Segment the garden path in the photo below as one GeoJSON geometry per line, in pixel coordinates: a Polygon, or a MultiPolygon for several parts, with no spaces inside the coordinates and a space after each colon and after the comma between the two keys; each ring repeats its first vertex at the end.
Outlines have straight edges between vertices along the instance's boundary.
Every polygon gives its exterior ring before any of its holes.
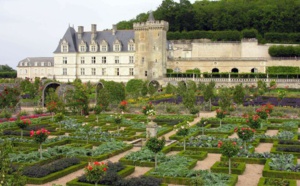
{"type": "Polygon", "coordinates": [[[255,152],[260,153],[266,152],[270,152],[271,149],[273,145],[273,143],[259,143],[259,145],[255,148],[255,152]]]}
{"type": "Polygon", "coordinates": [[[246,168],[244,173],[243,174],[238,176],[238,181],[236,185],[237,186],[257,186],[257,185],[259,181],[260,177],[262,177],[262,173],[264,165],[254,164],[246,164],[246,168]]]}
{"type": "Polygon", "coordinates": [[[265,135],[272,136],[276,136],[278,134],[278,130],[267,130],[265,134],[265,135]]]}
{"type": "MultiPolygon", "coordinates": [[[[39,186],[51,186],[56,183],[65,186],[67,182],[68,182],[76,178],[84,173],[84,169],[80,169],[82,170],[79,170],[54,181],[41,185],[39,186]]],[[[204,162],[203,160],[199,168],[208,169],[212,166],[215,161],[219,161],[221,155],[217,154],[211,154],[209,159],[206,158],[204,162]],[[204,168],[204,167],[208,167],[209,168],[204,168]],[[213,163],[211,162],[214,161],[213,163]]],[[[112,157],[106,160],[103,161],[106,161],[117,162],[120,158],[125,156],[127,154],[140,150],[140,147],[133,147],[133,148],[129,150],[118,155],[112,157]]],[[[215,116],[215,112],[206,112],[200,114],[200,117],[195,118],[193,122],[190,123],[190,125],[195,125],[198,121],[199,123],[200,119],[204,117],[204,118],[213,117],[215,116]]],[[[132,176],[133,177],[142,175],[149,170],[151,169],[147,167],[136,167],[136,169],[134,173],[130,175],[130,177],[132,176]]],[[[175,130],[170,132],[164,135],[166,139],[167,141],[171,135],[175,134],[175,130]]],[[[33,184],[32,184],[28,184],[25,186],[37,186],[33,184]]],[[[171,186],[173,185],[168,185],[171,186]]]]}
{"type": "MultiPolygon", "coordinates": [[[[214,116],[216,115],[215,112],[201,112],[199,117],[195,118],[194,121],[190,122],[190,126],[192,126],[199,122],[201,119],[202,118],[216,117],[214,116]]],[[[168,138],[176,133],[176,131],[172,131],[164,135],[165,139],[168,140],[170,139],[168,138]]]]}
{"type": "Polygon", "coordinates": [[[193,169],[196,170],[209,170],[216,161],[220,161],[221,155],[222,154],[218,154],[208,153],[207,159],[206,157],[204,160],[198,161],[196,165],[193,169]]]}

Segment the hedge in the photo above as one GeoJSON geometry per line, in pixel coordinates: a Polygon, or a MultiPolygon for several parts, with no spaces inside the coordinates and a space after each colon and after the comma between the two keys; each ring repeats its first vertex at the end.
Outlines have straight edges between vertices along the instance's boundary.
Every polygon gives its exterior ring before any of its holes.
{"type": "Polygon", "coordinates": [[[168,40],[172,40],[189,39],[187,40],[196,39],[210,39],[214,41],[240,41],[242,37],[241,34],[241,32],[233,30],[223,31],[203,31],[196,30],[196,31],[185,32],[187,31],[180,32],[176,31],[177,32],[168,32],[167,34],[167,38],[168,40]]]}
{"type": "Polygon", "coordinates": [[[300,46],[286,46],[280,45],[278,46],[270,46],[268,51],[270,56],[275,57],[299,57],[300,55],[300,46]]]}
{"type": "MultiPolygon", "coordinates": [[[[135,167],[133,166],[124,166],[126,167],[122,170],[118,172],[118,176],[119,175],[124,178],[125,177],[131,174],[135,171],[135,167]]],[[[66,183],[68,184],[65,185],[70,186],[88,186],[95,185],[93,184],[78,182],[78,178],[77,178],[73,180],[66,183]]],[[[103,186],[100,184],[98,184],[98,186],[103,186]]]]}
{"type": "Polygon", "coordinates": [[[204,160],[207,156],[208,153],[205,151],[194,151],[192,152],[197,152],[198,154],[196,155],[192,154],[194,155],[184,154],[188,151],[181,151],[176,155],[179,155],[189,157],[193,159],[202,160],[204,160]]]}
{"type": "Polygon", "coordinates": [[[265,177],[277,178],[294,179],[300,179],[300,172],[281,171],[273,170],[270,169],[269,162],[272,160],[268,159],[265,164],[265,166],[264,166],[262,175],[265,177]]]}
{"type": "MultiPolygon", "coordinates": [[[[277,178],[273,178],[261,177],[258,183],[258,186],[265,186],[266,184],[265,183],[267,179],[275,179],[277,178]]],[[[282,179],[284,180],[288,181],[289,182],[289,186],[297,186],[297,181],[295,180],[288,179],[282,179]]],[[[283,180],[281,179],[279,179],[277,180],[283,180]]],[[[270,184],[266,185],[269,186],[269,185],[270,184]]]]}
{"type": "MultiPolygon", "coordinates": [[[[215,162],[211,168],[210,167],[211,172],[220,173],[224,173],[228,174],[229,170],[229,167],[221,167],[218,165],[222,162],[218,161],[216,162],[215,162]]],[[[243,174],[244,170],[245,172],[246,167],[246,163],[242,162],[235,162],[238,163],[239,164],[237,168],[232,167],[231,170],[233,174],[237,174],[239,175],[243,174]]],[[[233,164],[234,162],[230,163],[233,164]]]]}
{"type": "Polygon", "coordinates": [[[0,72],[0,78],[17,78],[17,72],[16,71],[14,72],[0,72]]]}
{"type": "Polygon", "coordinates": [[[56,172],[42,178],[36,178],[26,177],[27,179],[27,183],[32,184],[42,184],[55,180],[71,173],[83,168],[87,165],[87,162],[81,162],[81,163],[67,168],[61,171],[56,172]]]}
{"type": "MultiPolygon", "coordinates": [[[[264,165],[266,163],[267,159],[265,158],[256,158],[240,157],[234,157],[230,159],[234,162],[243,162],[247,164],[259,164],[264,165]]],[[[221,161],[227,161],[228,159],[227,157],[221,156],[221,161]]]]}

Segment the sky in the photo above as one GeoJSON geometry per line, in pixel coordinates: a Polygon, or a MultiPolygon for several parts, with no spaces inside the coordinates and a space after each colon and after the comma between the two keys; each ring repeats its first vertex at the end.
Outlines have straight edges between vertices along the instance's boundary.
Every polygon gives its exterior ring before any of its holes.
{"type": "MultiPolygon", "coordinates": [[[[76,0],[0,0],[0,65],[6,64],[15,69],[19,62],[27,57],[53,57],[53,52],[56,48],[60,39],[62,38],[69,25],[74,27],[77,32],[78,26],[84,26],[84,31],[90,31],[92,24],[97,24],[97,30],[111,29],[112,25],[124,20],[129,20],[135,18],[138,14],[147,12],[151,10],[156,10],[162,2],[162,0],[76,0]]],[[[192,4],[196,0],[190,0],[192,4]]],[[[174,0],[176,3],[180,0],[174,0]]]]}

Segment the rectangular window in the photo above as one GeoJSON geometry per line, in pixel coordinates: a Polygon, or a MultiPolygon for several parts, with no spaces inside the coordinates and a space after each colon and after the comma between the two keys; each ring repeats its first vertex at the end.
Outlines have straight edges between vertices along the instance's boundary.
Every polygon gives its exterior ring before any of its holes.
{"type": "Polygon", "coordinates": [[[96,63],[96,57],[91,57],[91,63],[94,64],[96,63]]]}
{"type": "Polygon", "coordinates": [[[81,64],[85,64],[85,57],[81,57],[81,64]]]}
{"type": "Polygon", "coordinates": [[[93,45],[91,47],[91,52],[95,52],[96,51],[96,47],[97,46],[93,45]]]}
{"type": "Polygon", "coordinates": [[[36,62],[35,61],[34,66],[37,66],[39,64],[36,62]]]}
{"type": "Polygon", "coordinates": [[[92,68],[92,75],[96,75],[96,68],[92,68]]]}
{"type": "Polygon", "coordinates": [[[129,51],[134,51],[134,44],[130,44],[129,47],[129,51]]]}
{"type": "Polygon", "coordinates": [[[67,64],[67,57],[63,57],[63,64],[67,64]]]}
{"type": "Polygon", "coordinates": [[[85,75],[85,69],[83,68],[81,68],[81,75],[85,75]]]}
{"type": "Polygon", "coordinates": [[[63,75],[67,75],[67,68],[63,68],[63,75]]]}
{"type": "Polygon", "coordinates": [[[68,52],[68,46],[64,45],[63,46],[63,52],[68,52]]]}
{"type": "Polygon", "coordinates": [[[44,62],[41,62],[41,66],[44,66],[44,62]]]}
{"type": "Polygon", "coordinates": [[[143,64],[145,62],[145,58],[143,56],[141,60],[143,64]]]}
{"type": "Polygon", "coordinates": [[[115,63],[118,64],[119,64],[119,56],[115,56],[115,63]]]}
{"type": "Polygon", "coordinates": [[[41,69],[41,75],[45,74],[44,73],[44,69],[41,69]]]}
{"type": "Polygon", "coordinates": [[[147,71],[145,71],[145,76],[147,76],[147,71]]]}
{"type": "Polygon", "coordinates": [[[115,51],[118,51],[116,52],[120,51],[120,45],[116,44],[115,47],[115,51]]]}
{"type": "Polygon", "coordinates": [[[106,68],[102,68],[102,75],[106,75],[106,68]]]}
{"type": "Polygon", "coordinates": [[[51,66],[51,62],[48,62],[48,66],[51,66]]]}
{"type": "Polygon", "coordinates": [[[85,46],[80,46],[80,50],[81,52],[85,52],[85,46]]]}
{"type": "Polygon", "coordinates": [[[101,51],[106,52],[107,50],[107,46],[106,45],[102,45],[101,47],[101,51]]]}
{"type": "Polygon", "coordinates": [[[119,68],[115,68],[115,75],[117,76],[121,75],[119,73],[119,68]]]}
{"type": "Polygon", "coordinates": [[[134,63],[134,56],[129,56],[129,63],[134,63]]]}
{"type": "Polygon", "coordinates": [[[134,74],[134,69],[133,68],[129,68],[129,75],[133,76],[134,74]]]}
{"type": "Polygon", "coordinates": [[[102,63],[105,64],[106,64],[106,57],[104,55],[102,58],[102,63]]]}

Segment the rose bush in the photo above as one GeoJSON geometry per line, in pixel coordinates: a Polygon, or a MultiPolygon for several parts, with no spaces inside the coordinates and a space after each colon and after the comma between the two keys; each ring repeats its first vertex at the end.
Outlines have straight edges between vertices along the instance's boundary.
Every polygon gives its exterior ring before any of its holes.
{"type": "Polygon", "coordinates": [[[85,170],[86,178],[88,181],[96,183],[95,184],[95,186],[97,186],[98,182],[104,177],[108,169],[108,167],[107,163],[102,162],[98,162],[96,161],[91,163],[83,170],[85,170]]]}

